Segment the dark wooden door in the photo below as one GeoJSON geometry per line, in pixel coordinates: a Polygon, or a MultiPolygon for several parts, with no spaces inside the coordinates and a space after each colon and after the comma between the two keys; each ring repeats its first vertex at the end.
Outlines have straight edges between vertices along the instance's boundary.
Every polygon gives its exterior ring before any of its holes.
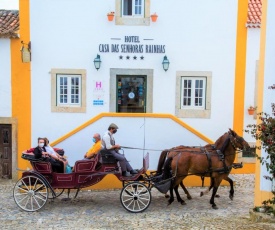
{"type": "Polygon", "coordinates": [[[12,140],[11,125],[7,124],[0,124],[0,178],[11,179],[12,177],[12,140]]]}

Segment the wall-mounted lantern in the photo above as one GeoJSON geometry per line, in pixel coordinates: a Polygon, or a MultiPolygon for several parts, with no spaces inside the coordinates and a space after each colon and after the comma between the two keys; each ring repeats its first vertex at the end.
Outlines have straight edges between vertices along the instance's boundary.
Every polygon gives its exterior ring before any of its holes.
{"type": "Polygon", "coordinates": [[[21,42],[22,46],[20,52],[21,50],[21,58],[23,63],[27,63],[31,62],[31,42],[30,42],[27,44],[25,44],[22,40],[21,42]]]}
{"type": "Polygon", "coordinates": [[[166,54],[163,59],[162,66],[163,64],[163,68],[166,72],[169,68],[169,63],[170,65],[169,59],[168,61],[166,54]]]}
{"type": "Polygon", "coordinates": [[[100,69],[101,63],[100,55],[97,54],[96,58],[94,59],[94,63],[96,70],[100,69]]]}

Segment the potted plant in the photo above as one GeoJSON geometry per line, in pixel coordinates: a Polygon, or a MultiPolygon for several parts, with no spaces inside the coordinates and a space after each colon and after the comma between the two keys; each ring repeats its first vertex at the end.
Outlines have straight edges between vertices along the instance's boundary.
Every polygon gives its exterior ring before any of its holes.
{"type": "Polygon", "coordinates": [[[113,21],[114,16],[115,12],[109,12],[107,15],[108,21],[113,21]]]}
{"type": "Polygon", "coordinates": [[[249,115],[253,115],[255,110],[256,110],[256,108],[252,106],[251,105],[248,109],[248,111],[249,115]]]}
{"type": "Polygon", "coordinates": [[[155,13],[151,15],[151,18],[152,22],[156,22],[158,17],[159,16],[155,13]]]}

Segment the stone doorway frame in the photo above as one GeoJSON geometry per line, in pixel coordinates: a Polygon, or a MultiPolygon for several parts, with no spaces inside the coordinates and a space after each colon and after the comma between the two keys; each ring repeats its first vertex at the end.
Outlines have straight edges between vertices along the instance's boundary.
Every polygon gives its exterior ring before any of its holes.
{"type": "Polygon", "coordinates": [[[12,180],[15,181],[18,179],[17,165],[18,161],[17,156],[17,149],[18,149],[17,145],[18,141],[17,139],[18,127],[18,123],[16,118],[6,117],[0,117],[0,124],[10,124],[12,127],[12,163],[12,180]]]}

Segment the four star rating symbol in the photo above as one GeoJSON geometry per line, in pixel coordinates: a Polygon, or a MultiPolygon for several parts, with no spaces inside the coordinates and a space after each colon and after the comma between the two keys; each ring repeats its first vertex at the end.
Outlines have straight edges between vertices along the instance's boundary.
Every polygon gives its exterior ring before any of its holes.
{"type": "MultiPolygon", "coordinates": [[[[132,58],[129,56],[127,54],[126,59],[126,60],[130,60],[132,58]]],[[[133,60],[138,60],[138,57],[136,56],[131,57],[133,58],[133,60]]],[[[121,54],[119,57],[119,60],[123,60],[123,56],[121,54]]],[[[144,56],[140,56],[140,60],[144,60],[144,56]]]]}

